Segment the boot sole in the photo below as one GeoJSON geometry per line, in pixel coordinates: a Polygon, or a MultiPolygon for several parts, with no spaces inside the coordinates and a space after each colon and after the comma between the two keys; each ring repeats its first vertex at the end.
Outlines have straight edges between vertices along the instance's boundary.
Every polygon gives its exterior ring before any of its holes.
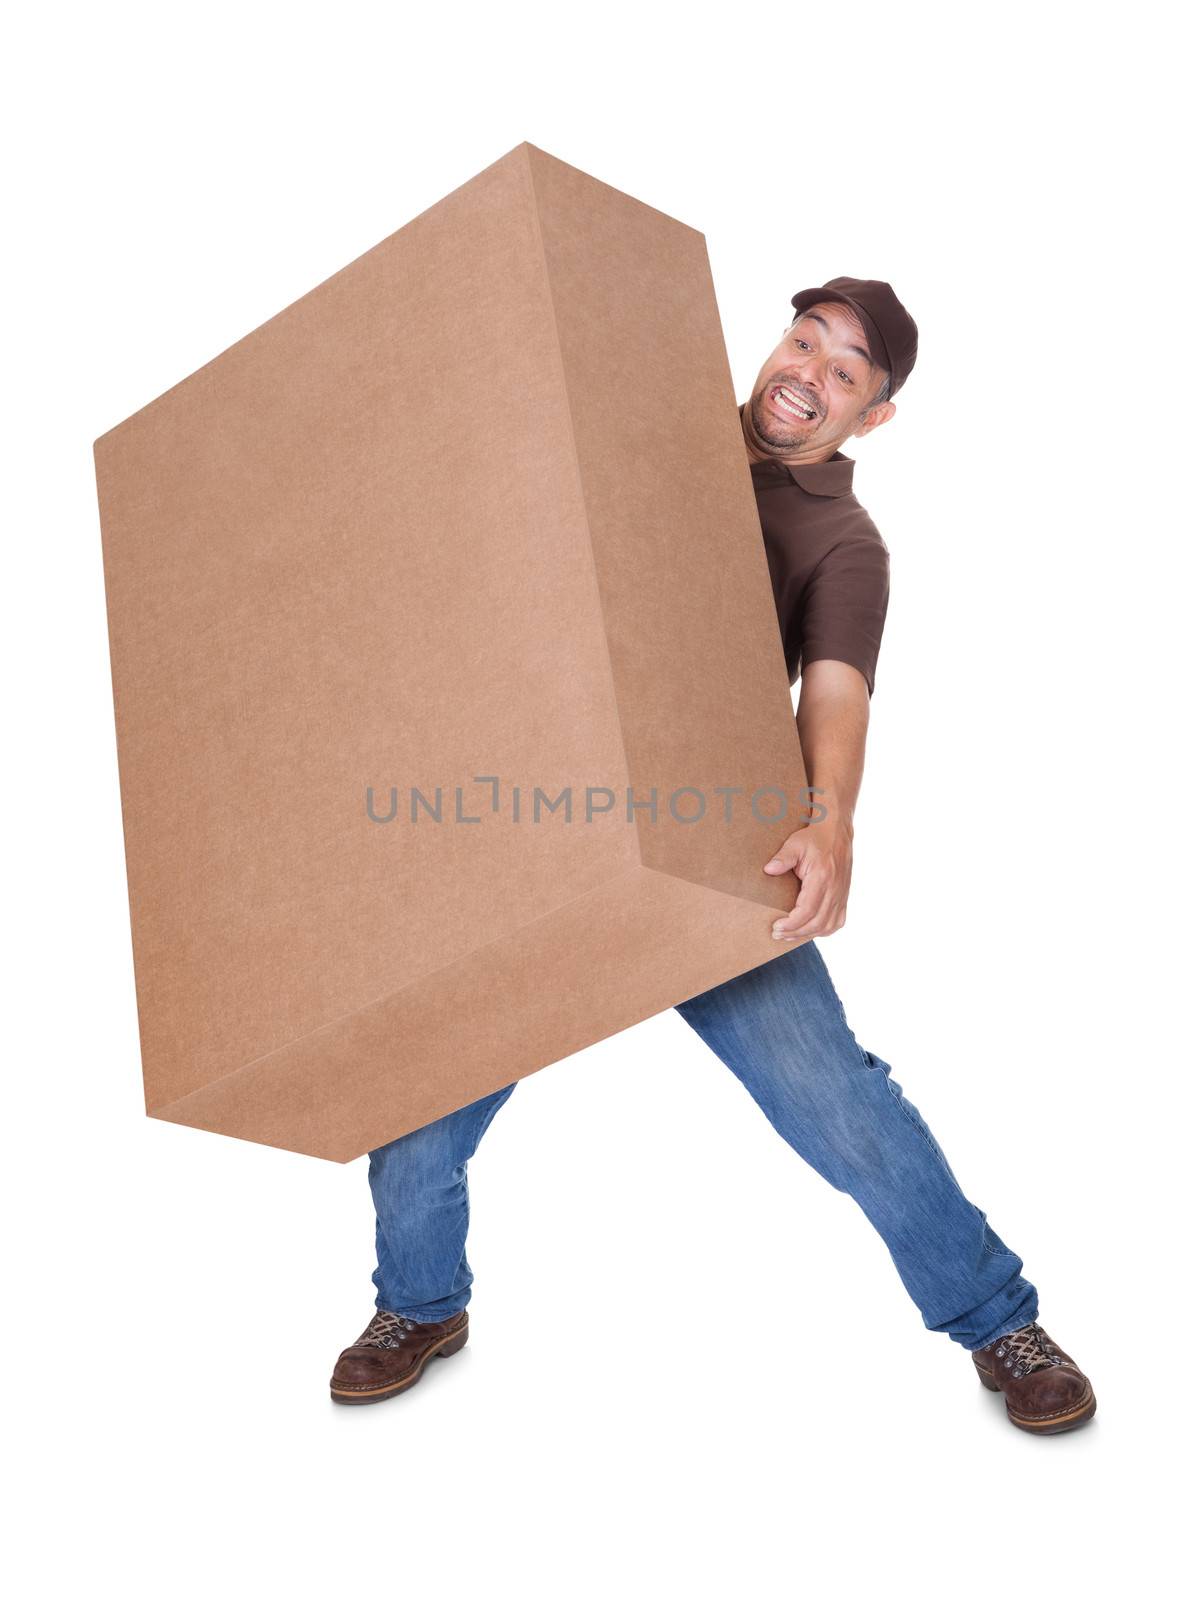
{"type": "Polygon", "coordinates": [[[449,1357],[463,1348],[468,1339],[469,1327],[467,1322],[461,1329],[436,1345],[425,1350],[416,1367],[406,1377],[379,1388],[363,1390],[339,1389],[330,1384],[330,1396],[333,1401],[340,1404],[357,1405],[376,1403],[390,1398],[407,1390],[418,1382],[432,1357],[449,1357]]]}
{"type": "MultiPolygon", "coordinates": [[[[1096,1398],[1089,1384],[1087,1396],[1076,1409],[1051,1415],[1047,1418],[1025,1418],[1016,1414],[1006,1402],[1006,1413],[1011,1423],[1022,1430],[1040,1434],[1051,1434],[1076,1428],[1094,1416],[1097,1408],[1096,1398]]],[[[978,1363],[973,1362],[980,1381],[991,1392],[1000,1393],[1000,1386],[979,1367],[978,1363]]]]}

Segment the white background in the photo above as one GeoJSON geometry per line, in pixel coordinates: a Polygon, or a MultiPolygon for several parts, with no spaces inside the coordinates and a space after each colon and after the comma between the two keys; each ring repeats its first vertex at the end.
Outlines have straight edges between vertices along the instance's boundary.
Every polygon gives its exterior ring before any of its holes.
{"type": "Polygon", "coordinates": [[[122,1593],[635,1595],[853,1594],[869,1588],[992,1597],[1102,1586],[1163,1594],[1167,1457],[1179,1426],[1178,637],[1182,599],[1174,452],[1182,376],[1178,258],[1169,253],[1171,108],[1178,97],[1156,6],[581,7],[203,6],[27,7],[6,37],[4,552],[8,966],[5,1207],[9,1230],[5,1431],[16,1465],[22,1595],[111,1580],[122,1593]],[[821,945],[860,1040],[885,1058],[1041,1294],[1041,1319],[1095,1380],[1099,1417],[1078,1434],[1036,1441],[1011,1428],[959,1348],[927,1331],[859,1210],[805,1166],[674,1012],[522,1082],[472,1163],[472,1341],[404,1398],[358,1411],[329,1405],[328,1371],[370,1315],[372,1221],[363,1163],[336,1166],[144,1119],[91,441],[524,139],[705,232],[739,399],[781,333],[795,289],[842,272],[890,279],[921,324],[920,358],[891,425],[854,446],[857,489],[892,551],[892,597],[875,694],[848,927],[821,945]]]}

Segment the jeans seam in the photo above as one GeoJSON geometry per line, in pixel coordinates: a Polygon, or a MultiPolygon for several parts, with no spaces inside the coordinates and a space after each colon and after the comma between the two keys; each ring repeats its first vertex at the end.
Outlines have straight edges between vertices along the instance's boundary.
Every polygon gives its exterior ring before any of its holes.
{"type": "MultiPolygon", "coordinates": [[[[861,1045],[848,1021],[845,1008],[820,953],[812,942],[795,952],[788,952],[785,958],[811,950],[819,963],[824,982],[842,1018],[850,1043],[856,1050],[864,1070],[880,1072],[887,1093],[897,1106],[897,1110],[923,1139],[950,1184],[961,1194],[963,1193],[945,1156],[912,1107],[907,1106],[903,1089],[900,1094],[895,1093],[887,1063],[882,1066],[873,1064],[872,1054],[861,1045]]],[[[993,1250],[984,1238],[985,1249],[998,1258],[1007,1253],[993,1250]]],[[[793,999],[797,1006],[797,994],[793,999]]],[[[898,1082],[895,1088],[902,1089],[898,1082]]]]}
{"type": "MultiPolygon", "coordinates": [[[[926,1128],[905,1102],[903,1096],[893,1092],[888,1073],[882,1072],[885,1086],[898,1109],[922,1137],[945,1171],[947,1165],[944,1157],[926,1128]]],[[[882,1071],[881,1067],[872,1067],[873,1071],[882,1071]]]]}
{"type": "Polygon", "coordinates": [[[977,1205],[974,1209],[979,1213],[984,1224],[985,1232],[985,1236],[983,1240],[983,1248],[989,1253],[997,1257],[1001,1257],[1014,1253],[1006,1249],[1002,1251],[998,1250],[989,1243],[986,1237],[986,1232],[988,1225],[986,1215],[977,1205]]]}
{"type": "MultiPolygon", "coordinates": [[[[868,1051],[862,1051],[867,1068],[881,1073],[886,1088],[898,1109],[921,1136],[931,1150],[948,1179],[958,1187],[945,1157],[926,1128],[905,1100],[903,1090],[901,1095],[894,1093],[891,1086],[889,1074],[877,1066],[872,1066],[868,1059],[868,1051]]],[[[1012,1254],[1010,1250],[996,1250],[986,1239],[987,1219],[981,1208],[968,1201],[981,1219],[985,1232],[982,1242],[983,1249],[998,1259],[1003,1259],[1012,1254]]]]}

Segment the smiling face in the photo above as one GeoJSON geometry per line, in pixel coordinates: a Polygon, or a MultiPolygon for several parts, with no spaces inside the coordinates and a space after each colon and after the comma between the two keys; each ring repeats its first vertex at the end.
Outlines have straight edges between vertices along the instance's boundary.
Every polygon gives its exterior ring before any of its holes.
{"type": "Polygon", "coordinates": [[[851,436],[862,436],[892,417],[896,409],[891,401],[876,401],[887,374],[873,363],[864,329],[857,315],[843,303],[822,302],[801,313],[761,369],[743,418],[750,459],[769,457],[805,464],[827,460],[851,436]]]}

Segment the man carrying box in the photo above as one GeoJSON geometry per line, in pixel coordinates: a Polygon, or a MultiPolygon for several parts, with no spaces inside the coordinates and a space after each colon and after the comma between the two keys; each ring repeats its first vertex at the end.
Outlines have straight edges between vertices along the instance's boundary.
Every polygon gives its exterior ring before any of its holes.
{"type": "MultiPolygon", "coordinates": [[[[883,1060],[857,1044],[815,941],[843,926],[851,876],[853,823],[889,587],[888,551],[852,489],[853,463],[839,447],[892,419],[893,399],[916,362],[917,328],[887,282],[838,278],[792,297],[797,317],[758,374],[750,399],[739,408],[791,683],[802,674],[796,722],[808,778],[825,814],[791,834],[764,870],[795,873],[802,885],[794,909],[773,923],[772,938],[800,941],[785,954],[674,1007],[746,1087],[780,1135],[832,1185],[853,1197],[879,1233],[928,1329],[944,1333],[970,1353],[981,1382],[1004,1395],[1009,1420],[1031,1433],[1054,1433],[1078,1426],[1095,1414],[1095,1396],[1086,1375],[1037,1323],[1037,1291],[1021,1274],[1022,1264],[963,1193],[933,1136],[883,1060]]],[[[359,1339],[339,1356],[330,1384],[333,1400],[354,1405],[391,1398],[417,1382],[431,1357],[452,1355],[467,1342],[472,1277],[465,1251],[469,1206],[467,1163],[514,1083],[370,1153],[370,1180],[377,1216],[376,1313],[359,1339]]]]}

